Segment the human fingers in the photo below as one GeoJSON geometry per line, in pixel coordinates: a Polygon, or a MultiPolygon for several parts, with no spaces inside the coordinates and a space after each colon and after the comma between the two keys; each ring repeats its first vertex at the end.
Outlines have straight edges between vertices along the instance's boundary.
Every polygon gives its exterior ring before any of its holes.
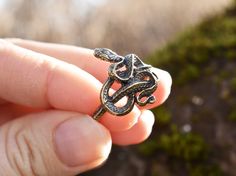
{"type": "Polygon", "coordinates": [[[30,113],[40,112],[45,110],[46,109],[35,108],[27,107],[19,105],[18,105],[11,103],[7,103],[0,106],[0,125],[2,125],[2,124],[19,117],[22,116],[23,116],[30,113]]]}
{"type": "Polygon", "coordinates": [[[49,111],[40,113],[27,115],[21,118],[18,118],[1,126],[0,131],[0,153],[1,157],[0,164],[1,169],[0,171],[0,175],[34,175],[67,176],[71,176],[91,169],[98,166],[106,160],[110,152],[111,146],[111,139],[110,134],[106,128],[105,128],[97,122],[83,114],[63,111],[49,111]]]}
{"type": "MultiPolygon", "coordinates": [[[[50,108],[52,107],[57,109],[77,111],[83,113],[91,115],[96,110],[100,103],[99,98],[100,90],[102,85],[103,84],[90,74],[74,65],[61,61],[49,56],[37,53],[33,51],[23,48],[22,48],[0,39],[0,97],[11,102],[22,105],[39,108],[50,108]]],[[[136,108],[129,114],[123,117],[121,121],[116,121],[116,118],[108,113],[104,114],[104,123],[111,124],[116,123],[116,130],[124,130],[129,128],[136,122],[139,115],[139,110],[136,108]]],[[[110,130],[114,130],[107,125],[106,125],[110,130]]]]}
{"type": "Polygon", "coordinates": [[[157,101],[153,104],[148,104],[147,106],[143,107],[140,108],[143,109],[150,109],[158,106],[164,103],[167,99],[170,94],[172,83],[172,79],[169,73],[166,71],[156,68],[152,68],[152,71],[158,76],[158,80],[157,89],[154,93],[153,95],[155,96],[156,100],[157,101]]]}
{"type": "Polygon", "coordinates": [[[7,103],[7,101],[3,99],[0,98],[0,105],[7,103]]]}
{"type": "Polygon", "coordinates": [[[47,55],[61,60],[75,65],[93,75],[99,80],[103,82],[106,80],[107,76],[106,72],[110,64],[99,59],[96,59],[93,55],[93,50],[80,47],[78,47],[70,45],[57,44],[40,42],[28,40],[18,39],[12,38],[14,39],[4,39],[19,46],[28,49],[32,50],[36,52],[42,53],[47,55]]]}
{"type": "MultiPolygon", "coordinates": [[[[13,43],[22,47],[46,54],[64,61],[75,65],[88,72],[94,76],[103,83],[107,78],[107,71],[109,64],[109,63],[100,60],[95,58],[93,55],[93,51],[88,49],[73,46],[57,44],[45,43],[19,39],[9,39],[9,41],[13,42],[13,43]]],[[[145,109],[149,109],[158,106],[164,102],[166,100],[170,93],[172,81],[171,77],[169,73],[163,70],[155,68],[153,68],[153,72],[158,76],[159,80],[157,89],[154,94],[157,100],[155,103],[144,107],[145,109]]],[[[143,107],[139,108],[143,109],[143,107]]]]}
{"type": "MultiPolygon", "coordinates": [[[[79,101],[82,99],[86,100],[90,98],[89,96],[97,96],[99,92],[99,88],[101,87],[101,83],[96,79],[92,76],[84,71],[70,64],[65,63],[54,58],[41,54],[16,46],[4,41],[0,40],[0,97],[11,102],[17,103],[22,105],[34,107],[45,107],[45,108],[56,105],[61,102],[59,102],[58,98],[62,99],[68,96],[62,93],[67,93],[68,85],[73,87],[79,89],[76,93],[79,94],[80,99],[76,100],[76,101],[80,102],[80,106],[83,110],[83,103],[79,101]],[[86,91],[91,92],[87,95],[83,96],[86,91]]],[[[60,103],[65,103],[65,100],[60,103]]],[[[71,92],[75,93],[74,91],[71,92]]]]}
{"type": "Polygon", "coordinates": [[[141,115],[138,121],[133,127],[128,130],[119,132],[111,132],[112,140],[114,144],[123,145],[128,145],[137,144],[147,139],[151,133],[153,124],[154,124],[154,117],[153,113],[149,110],[143,110],[141,115]]]}

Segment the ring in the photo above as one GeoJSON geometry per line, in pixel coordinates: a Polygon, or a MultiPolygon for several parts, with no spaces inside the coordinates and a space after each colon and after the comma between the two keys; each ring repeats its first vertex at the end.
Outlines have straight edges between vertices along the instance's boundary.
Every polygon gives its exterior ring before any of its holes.
{"type": "Polygon", "coordinates": [[[108,69],[108,77],[102,88],[100,92],[100,98],[101,104],[92,116],[96,120],[100,118],[106,111],[114,115],[118,116],[122,116],[128,114],[134,107],[135,103],[140,106],[144,106],[148,104],[153,104],[156,100],[155,95],[151,95],[156,91],[158,83],[158,78],[156,74],[152,70],[152,66],[144,63],[137,55],[133,54],[129,54],[123,57],[117,54],[109,49],[105,48],[96,48],[94,51],[94,56],[97,58],[107,62],[110,62],[111,64],[108,69]],[[115,91],[111,96],[110,94],[110,90],[114,83],[119,85],[119,89],[115,91]],[[123,97],[127,97],[125,105],[117,106],[116,103],[120,101],[123,97]]]}

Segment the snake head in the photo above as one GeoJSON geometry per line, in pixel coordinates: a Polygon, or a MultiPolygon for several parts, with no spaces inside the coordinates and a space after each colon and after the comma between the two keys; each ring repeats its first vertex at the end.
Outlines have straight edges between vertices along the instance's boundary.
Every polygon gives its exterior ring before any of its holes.
{"type": "Polygon", "coordinates": [[[116,53],[109,49],[105,48],[96,48],[94,51],[94,56],[101,59],[102,60],[113,63],[119,62],[123,60],[123,57],[116,54],[116,53]]]}

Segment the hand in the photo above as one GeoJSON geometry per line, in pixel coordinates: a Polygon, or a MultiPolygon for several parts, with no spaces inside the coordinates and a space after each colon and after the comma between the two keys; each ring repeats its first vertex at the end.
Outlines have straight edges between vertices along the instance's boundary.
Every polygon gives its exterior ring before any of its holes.
{"type": "Polygon", "coordinates": [[[9,39],[7,40],[0,40],[0,153],[1,157],[0,164],[0,175],[12,176],[17,175],[68,176],[77,174],[96,167],[105,161],[108,156],[111,148],[111,143],[122,145],[127,145],[139,143],[146,139],[151,132],[152,126],[154,122],[154,117],[151,111],[145,109],[157,106],[164,102],[170,93],[171,81],[171,77],[167,72],[157,69],[155,71],[161,81],[155,94],[158,102],[143,109],[139,107],[135,107],[132,112],[121,118],[117,118],[107,112],[98,122],[90,117],[100,104],[99,95],[102,84],[107,78],[107,69],[109,64],[94,57],[91,50],[72,46],[42,43],[17,39],[9,39]]]}

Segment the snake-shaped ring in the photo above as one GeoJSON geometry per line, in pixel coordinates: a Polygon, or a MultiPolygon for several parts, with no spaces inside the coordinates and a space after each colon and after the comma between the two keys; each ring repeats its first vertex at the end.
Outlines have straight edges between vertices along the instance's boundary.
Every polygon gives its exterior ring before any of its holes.
{"type": "Polygon", "coordinates": [[[108,77],[106,81],[102,87],[100,94],[100,98],[101,104],[93,115],[93,118],[97,120],[99,118],[106,112],[110,113],[117,116],[122,116],[128,114],[134,107],[135,103],[140,106],[144,106],[148,104],[153,104],[156,100],[155,95],[151,95],[156,91],[157,87],[158,79],[157,75],[151,70],[152,66],[144,63],[137,55],[133,54],[129,54],[123,57],[117,54],[109,49],[105,48],[96,48],[94,51],[94,56],[100,59],[111,63],[108,70],[108,77]],[[119,84],[118,89],[110,96],[110,90],[113,84],[119,84]],[[121,106],[116,105],[120,100],[126,96],[126,103],[121,106]]]}

